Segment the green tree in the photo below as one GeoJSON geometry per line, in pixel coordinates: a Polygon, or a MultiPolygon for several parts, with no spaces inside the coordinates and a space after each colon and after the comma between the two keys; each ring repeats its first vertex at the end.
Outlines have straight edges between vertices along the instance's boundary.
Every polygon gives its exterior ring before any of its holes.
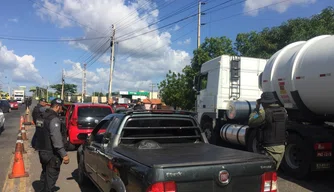
{"type": "Polygon", "coordinates": [[[313,16],[309,18],[302,18],[292,19],[282,23],[280,26],[269,28],[264,28],[261,32],[252,31],[248,33],[239,33],[236,38],[236,41],[234,45],[238,53],[242,56],[262,58],[270,58],[273,54],[287,45],[294,42],[299,41],[303,41],[308,40],[316,36],[327,34],[334,34],[334,11],[333,7],[328,7],[319,14],[313,16]]]}
{"type": "Polygon", "coordinates": [[[96,96],[101,97],[106,95],[101,92],[94,92],[93,91],[92,96],[96,96]]]}
{"type": "Polygon", "coordinates": [[[168,74],[166,74],[166,79],[159,83],[158,86],[160,91],[160,95],[163,99],[164,102],[168,105],[173,106],[176,110],[177,106],[183,108],[184,106],[183,102],[185,101],[184,98],[184,90],[185,86],[184,75],[180,74],[181,73],[176,73],[169,70],[168,74]]]}
{"type": "MultiPolygon", "coordinates": [[[[64,84],[64,95],[72,95],[76,93],[77,91],[77,85],[73,84],[64,84]]],[[[56,95],[61,95],[62,85],[63,84],[53,84],[55,85],[50,85],[50,88],[57,90],[55,92],[56,95]]]]}

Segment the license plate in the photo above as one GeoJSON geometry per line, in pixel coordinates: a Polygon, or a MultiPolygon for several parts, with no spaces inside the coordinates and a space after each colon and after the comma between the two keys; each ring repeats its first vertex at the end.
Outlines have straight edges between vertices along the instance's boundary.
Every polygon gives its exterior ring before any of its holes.
{"type": "Polygon", "coordinates": [[[317,157],[331,157],[332,156],[332,152],[330,151],[320,151],[322,152],[317,152],[317,157]]]}
{"type": "Polygon", "coordinates": [[[317,163],[316,166],[317,169],[327,169],[331,168],[331,164],[329,163],[317,163]]]}

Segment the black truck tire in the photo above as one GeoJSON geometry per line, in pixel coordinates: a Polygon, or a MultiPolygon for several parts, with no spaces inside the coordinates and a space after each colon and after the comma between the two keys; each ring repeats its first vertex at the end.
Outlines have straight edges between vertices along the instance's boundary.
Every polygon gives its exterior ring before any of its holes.
{"type": "Polygon", "coordinates": [[[256,133],[255,129],[252,129],[247,138],[247,142],[246,145],[247,151],[256,153],[260,153],[261,151],[258,147],[258,142],[256,138],[256,133]]]}
{"type": "Polygon", "coordinates": [[[215,145],[222,146],[222,139],[220,137],[220,129],[219,124],[213,125],[212,121],[207,121],[203,124],[202,129],[202,130],[205,134],[207,138],[209,143],[215,145]]]}
{"type": "Polygon", "coordinates": [[[311,159],[312,155],[312,150],[309,149],[305,143],[304,139],[300,136],[297,134],[293,133],[288,135],[287,143],[288,143],[285,148],[285,153],[281,163],[280,167],[284,173],[295,178],[300,179],[304,179],[308,177],[310,172],[311,159]]]}
{"type": "Polygon", "coordinates": [[[89,180],[87,176],[86,176],[84,172],[85,172],[84,162],[83,157],[84,156],[80,155],[80,159],[77,161],[79,161],[78,166],[78,177],[77,181],[79,185],[83,186],[87,184],[88,181],[89,183],[89,180]]]}

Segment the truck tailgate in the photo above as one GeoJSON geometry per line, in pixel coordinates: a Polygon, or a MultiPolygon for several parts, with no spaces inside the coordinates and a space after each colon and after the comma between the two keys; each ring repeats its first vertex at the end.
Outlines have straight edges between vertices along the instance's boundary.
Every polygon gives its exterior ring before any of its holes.
{"type": "Polygon", "coordinates": [[[203,143],[191,144],[173,145],[156,149],[138,149],[130,147],[120,146],[114,149],[117,152],[140,163],[153,168],[152,183],[160,181],[176,181],[178,191],[184,192],[189,191],[195,192],[236,191],[260,191],[262,182],[261,177],[264,172],[275,171],[275,166],[266,156],[212,145],[203,143]],[[220,172],[224,170],[228,171],[230,180],[229,184],[224,186],[219,182],[220,172]]]}

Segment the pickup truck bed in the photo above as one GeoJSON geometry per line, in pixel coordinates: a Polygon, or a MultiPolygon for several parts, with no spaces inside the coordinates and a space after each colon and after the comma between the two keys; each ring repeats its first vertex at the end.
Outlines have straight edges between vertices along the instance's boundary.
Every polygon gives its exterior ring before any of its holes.
{"type": "Polygon", "coordinates": [[[150,182],[169,181],[175,181],[177,186],[178,191],[185,192],[215,192],[222,191],[226,192],[233,191],[261,191],[262,173],[272,171],[274,166],[267,156],[226,148],[220,147],[205,143],[182,144],[162,145],[161,149],[137,149],[133,147],[119,145],[114,151],[134,161],[152,168],[153,173],[155,180],[150,182]],[[225,186],[218,182],[219,172],[223,170],[228,170],[230,177],[230,182],[225,186]]]}
{"type": "Polygon", "coordinates": [[[258,154],[237,150],[226,148],[204,143],[199,143],[195,144],[191,143],[192,144],[180,144],[162,145],[162,148],[158,149],[138,149],[134,147],[123,146],[121,145],[115,148],[114,150],[119,153],[144,165],[151,167],[157,167],[163,168],[170,167],[193,166],[213,164],[227,164],[231,163],[254,162],[264,161],[269,162],[268,157],[258,154]]]}

